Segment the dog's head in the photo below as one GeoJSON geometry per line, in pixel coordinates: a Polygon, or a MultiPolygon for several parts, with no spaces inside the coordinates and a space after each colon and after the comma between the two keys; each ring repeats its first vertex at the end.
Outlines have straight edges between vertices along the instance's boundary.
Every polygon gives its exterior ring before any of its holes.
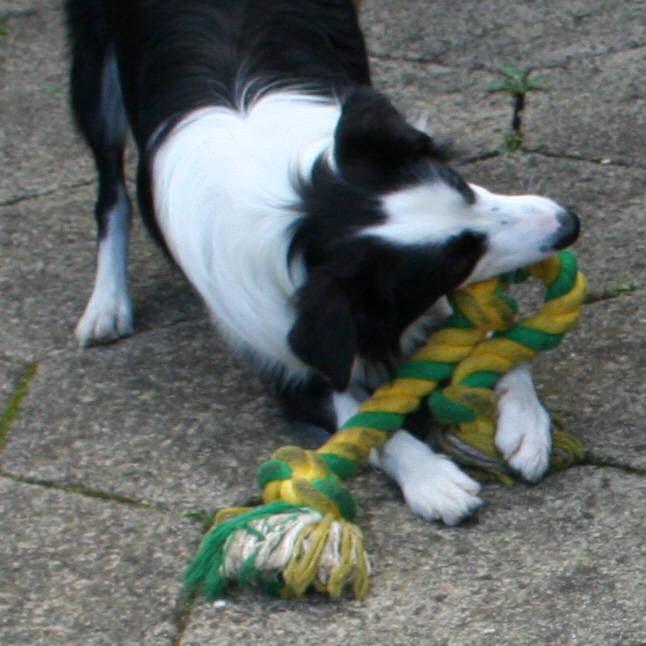
{"type": "Polygon", "coordinates": [[[446,163],[445,156],[428,135],[410,126],[383,96],[369,89],[356,90],[346,99],[336,131],[332,161],[319,160],[302,189],[304,215],[295,231],[292,254],[303,254],[309,277],[297,296],[297,319],[289,337],[291,347],[302,360],[327,376],[338,390],[347,388],[356,356],[378,361],[398,355],[401,333],[439,298],[465,284],[484,279],[546,258],[576,241],[579,225],[576,215],[551,200],[533,195],[512,196],[498,195],[468,183],[446,163]]]}

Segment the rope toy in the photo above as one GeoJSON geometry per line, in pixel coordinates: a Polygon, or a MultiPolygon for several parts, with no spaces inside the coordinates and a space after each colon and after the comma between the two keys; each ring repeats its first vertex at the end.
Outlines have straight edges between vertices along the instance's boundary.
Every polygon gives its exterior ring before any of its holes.
{"type": "MultiPolygon", "coordinates": [[[[407,414],[417,409],[425,397],[433,414],[443,422],[442,447],[477,477],[511,483],[518,477],[505,463],[495,445],[496,398],[493,389],[499,376],[521,362],[529,362],[541,351],[554,348],[579,321],[587,281],[577,267],[576,255],[567,249],[552,258],[521,270],[466,287],[449,298],[453,313],[416,354],[398,370],[395,380],[379,388],[351,419],[318,450],[310,451],[291,446],[280,448],[257,471],[265,505],[255,508],[233,508],[220,511],[184,578],[189,590],[201,590],[209,601],[223,596],[230,581],[245,586],[258,586],[283,597],[301,597],[310,587],[337,597],[350,587],[357,598],[366,598],[368,590],[369,565],[360,528],[353,523],[357,511],[353,496],[340,481],[355,476],[373,448],[381,448],[392,433],[400,429],[407,414]],[[547,285],[544,303],[535,315],[515,325],[517,305],[504,291],[510,283],[521,282],[532,276],[547,285]]],[[[584,451],[579,441],[562,430],[554,431],[550,471],[566,467],[583,459],[584,451]]]]}

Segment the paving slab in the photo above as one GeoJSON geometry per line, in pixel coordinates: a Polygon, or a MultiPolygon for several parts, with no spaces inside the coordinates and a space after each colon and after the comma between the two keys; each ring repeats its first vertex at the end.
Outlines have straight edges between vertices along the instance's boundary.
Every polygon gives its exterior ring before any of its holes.
{"type": "Polygon", "coordinates": [[[520,646],[531,644],[546,646],[625,646],[642,640],[646,632],[646,601],[642,589],[646,568],[646,546],[641,538],[646,527],[646,512],[643,505],[646,481],[637,476],[606,469],[575,469],[550,477],[539,486],[510,489],[497,485],[486,486],[487,503],[474,527],[443,528],[410,518],[408,511],[381,485],[359,499],[367,517],[361,518],[373,564],[372,591],[367,601],[326,602],[316,598],[298,602],[270,600],[260,594],[236,593],[224,609],[201,603],[193,612],[181,646],[230,644],[232,640],[251,646],[273,640],[300,645],[345,644],[349,646],[406,645],[421,643],[431,646],[520,646]]]}
{"type": "Polygon", "coordinates": [[[258,465],[279,447],[296,439],[266,389],[241,361],[218,343],[208,322],[178,325],[133,337],[118,344],[43,360],[19,415],[11,429],[0,459],[0,469],[18,476],[108,492],[167,507],[211,510],[243,503],[255,493],[255,472],[258,465]]]}
{"type": "Polygon", "coordinates": [[[548,80],[545,91],[530,93],[523,119],[523,128],[526,134],[524,144],[527,148],[544,151],[557,155],[576,156],[633,165],[643,169],[646,144],[646,92],[640,79],[646,70],[646,46],[598,57],[574,59],[562,67],[537,72],[545,72],[548,80]]]}
{"type": "Polygon", "coordinates": [[[187,519],[114,502],[23,484],[0,477],[0,526],[3,538],[0,550],[0,642],[5,646],[172,646],[178,633],[178,617],[181,613],[181,574],[199,535],[199,526],[187,519]]]}
{"type": "Polygon", "coordinates": [[[11,115],[11,119],[0,119],[0,154],[6,167],[11,168],[11,173],[0,173],[0,204],[22,199],[26,196],[52,191],[58,188],[90,181],[95,174],[92,162],[71,125],[67,87],[67,46],[60,2],[53,0],[9,3],[4,13],[9,15],[4,36],[0,37],[0,114],[11,115]]]}
{"type": "Polygon", "coordinates": [[[515,63],[521,66],[560,66],[575,58],[585,58],[646,45],[646,21],[641,0],[611,3],[600,0],[570,0],[566,3],[555,0],[534,0],[530,2],[501,2],[497,0],[481,0],[476,3],[457,3],[447,0],[428,2],[424,0],[371,0],[363,3],[362,12],[364,29],[374,55],[390,58],[410,59],[448,66],[495,68],[506,63],[515,63]]]}
{"type": "Polygon", "coordinates": [[[576,330],[566,336],[561,347],[540,357],[536,363],[535,377],[545,403],[561,415],[571,432],[582,440],[587,450],[600,459],[618,462],[637,468],[646,469],[646,434],[643,429],[646,413],[646,293],[638,293],[619,297],[585,307],[581,324],[576,330]]]}

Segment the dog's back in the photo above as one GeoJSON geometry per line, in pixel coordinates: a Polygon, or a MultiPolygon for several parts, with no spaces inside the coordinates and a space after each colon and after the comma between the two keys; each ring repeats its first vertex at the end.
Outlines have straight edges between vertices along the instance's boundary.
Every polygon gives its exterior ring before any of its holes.
{"type": "Polygon", "coordinates": [[[78,54],[99,71],[115,51],[119,64],[122,88],[129,119],[138,144],[144,150],[158,129],[193,109],[209,105],[242,106],[269,89],[299,85],[311,92],[328,95],[341,94],[349,87],[370,84],[364,44],[353,3],[349,0],[175,0],[69,0],[68,7],[72,35],[78,54]]]}

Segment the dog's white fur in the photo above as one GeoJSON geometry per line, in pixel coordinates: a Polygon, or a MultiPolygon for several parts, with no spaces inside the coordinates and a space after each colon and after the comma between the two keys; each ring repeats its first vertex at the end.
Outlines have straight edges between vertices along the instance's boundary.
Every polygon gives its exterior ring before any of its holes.
{"type": "Polygon", "coordinates": [[[477,185],[470,185],[477,197],[475,204],[467,204],[450,185],[422,185],[399,191],[386,197],[384,201],[384,207],[389,216],[386,222],[373,228],[376,235],[404,244],[441,242],[467,229],[487,232],[488,250],[468,279],[467,283],[473,283],[545,259],[545,241],[559,229],[559,223],[556,216],[562,207],[550,199],[533,195],[505,195],[495,194],[477,185]]]}
{"type": "Polygon", "coordinates": [[[288,207],[297,200],[292,182],[299,172],[312,165],[316,157],[329,149],[340,108],[328,102],[291,94],[273,94],[253,105],[246,114],[222,108],[207,108],[196,112],[181,123],[159,148],[155,158],[153,181],[157,217],[172,254],[205,300],[219,328],[234,346],[260,361],[262,370],[271,371],[281,364],[302,373],[306,367],[287,346],[287,335],[294,322],[293,314],[285,305],[305,279],[301,262],[287,263],[287,245],[290,231],[300,214],[288,207]]]}

